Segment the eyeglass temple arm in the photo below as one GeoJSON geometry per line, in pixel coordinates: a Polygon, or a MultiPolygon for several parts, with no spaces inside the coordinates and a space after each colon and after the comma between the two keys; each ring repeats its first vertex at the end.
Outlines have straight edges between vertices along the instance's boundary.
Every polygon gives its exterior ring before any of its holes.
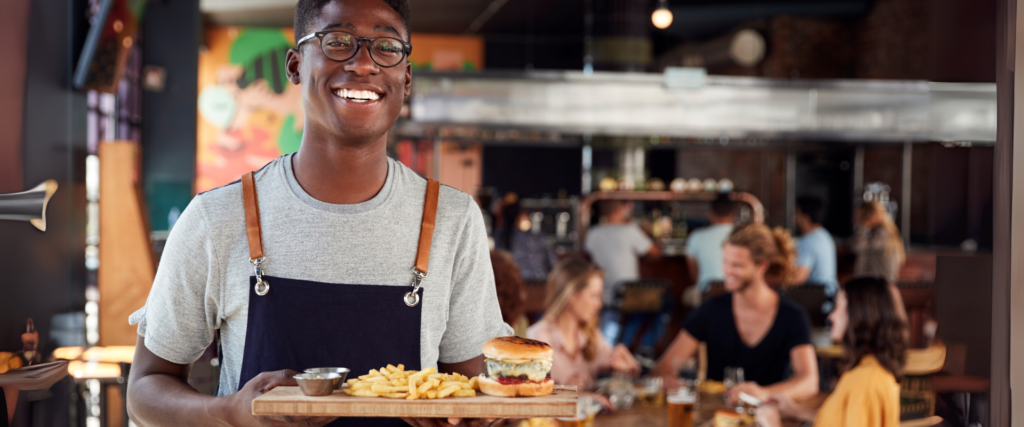
{"type": "Polygon", "coordinates": [[[312,33],[302,38],[296,42],[296,48],[306,41],[317,36],[317,34],[316,33],[312,33]]]}

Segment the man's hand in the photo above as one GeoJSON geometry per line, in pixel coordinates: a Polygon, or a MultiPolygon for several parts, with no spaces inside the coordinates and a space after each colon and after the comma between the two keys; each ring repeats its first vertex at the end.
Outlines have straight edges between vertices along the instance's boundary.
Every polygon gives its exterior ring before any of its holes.
{"type": "Polygon", "coordinates": [[[256,376],[237,392],[226,397],[230,400],[231,409],[231,424],[235,426],[258,426],[262,427],[295,426],[321,427],[333,421],[335,417],[269,417],[252,415],[252,401],[257,397],[274,389],[279,386],[297,386],[297,381],[292,377],[298,373],[289,369],[280,371],[264,372],[256,376]]]}
{"type": "Polygon", "coordinates": [[[618,344],[613,350],[610,357],[610,365],[615,371],[624,372],[634,375],[640,372],[641,368],[639,364],[630,352],[629,349],[622,344],[618,344]]]}
{"type": "Polygon", "coordinates": [[[765,427],[782,427],[782,422],[780,412],[777,408],[769,405],[758,407],[755,416],[755,418],[757,425],[765,427]]]}
{"type": "Polygon", "coordinates": [[[753,382],[745,382],[731,388],[727,394],[729,403],[732,404],[738,401],[739,397],[739,393],[743,392],[756,398],[762,401],[762,402],[766,400],[771,393],[766,389],[753,382]]]}

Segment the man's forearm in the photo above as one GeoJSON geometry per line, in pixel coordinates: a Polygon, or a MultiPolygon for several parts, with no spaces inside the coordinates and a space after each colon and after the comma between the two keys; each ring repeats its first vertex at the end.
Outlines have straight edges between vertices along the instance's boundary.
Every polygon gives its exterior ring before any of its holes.
{"type": "Polygon", "coordinates": [[[454,363],[438,363],[438,371],[448,373],[455,372],[470,377],[477,376],[484,373],[484,356],[481,355],[462,362],[454,363]]]}
{"type": "Polygon", "coordinates": [[[765,389],[771,393],[775,393],[787,395],[794,400],[798,401],[810,398],[814,396],[818,393],[818,381],[816,377],[812,377],[808,375],[793,377],[792,379],[765,387],[765,389]]]}
{"type": "Polygon", "coordinates": [[[231,397],[217,397],[201,394],[179,378],[162,374],[152,374],[133,380],[128,390],[128,412],[133,422],[140,426],[231,426],[229,406],[224,403],[231,397]]]}

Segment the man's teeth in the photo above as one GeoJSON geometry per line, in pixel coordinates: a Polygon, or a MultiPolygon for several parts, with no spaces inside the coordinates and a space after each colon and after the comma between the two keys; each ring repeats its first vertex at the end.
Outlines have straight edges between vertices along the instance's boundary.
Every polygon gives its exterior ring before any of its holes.
{"type": "Polygon", "coordinates": [[[361,102],[376,100],[381,97],[375,92],[364,90],[339,89],[334,92],[339,97],[361,102]]]}

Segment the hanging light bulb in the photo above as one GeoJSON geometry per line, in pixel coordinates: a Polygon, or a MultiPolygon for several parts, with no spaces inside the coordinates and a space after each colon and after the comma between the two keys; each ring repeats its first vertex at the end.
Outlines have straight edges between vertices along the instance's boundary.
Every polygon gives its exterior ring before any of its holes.
{"type": "Polygon", "coordinates": [[[664,29],[669,27],[673,21],[673,15],[667,6],[667,0],[659,0],[659,7],[651,14],[651,19],[654,26],[659,29],[664,29]]]}

